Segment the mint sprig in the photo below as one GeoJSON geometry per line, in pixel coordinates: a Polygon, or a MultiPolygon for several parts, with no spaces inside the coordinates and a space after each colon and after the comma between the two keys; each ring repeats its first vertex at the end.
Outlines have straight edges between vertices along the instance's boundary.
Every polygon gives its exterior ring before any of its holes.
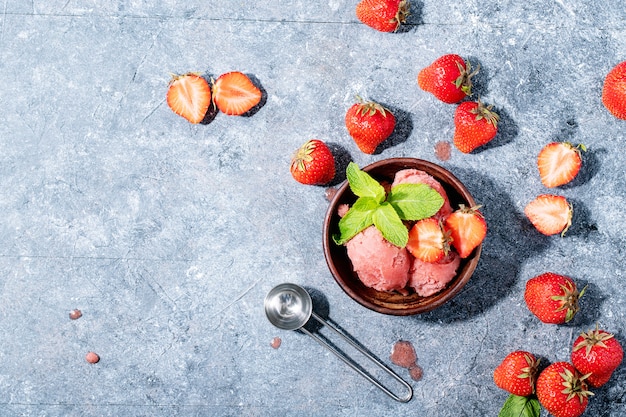
{"type": "Polygon", "coordinates": [[[392,187],[387,196],[384,187],[367,173],[359,169],[357,164],[350,162],[346,170],[346,175],[351,190],[358,198],[346,214],[339,222],[339,233],[333,236],[334,241],[341,246],[357,234],[373,224],[381,233],[386,240],[399,247],[405,247],[408,241],[408,230],[403,221],[415,221],[430,217],[438,212],[444,202],[442,196],[431,187],[425,184],[402,184],[392,187]]]}

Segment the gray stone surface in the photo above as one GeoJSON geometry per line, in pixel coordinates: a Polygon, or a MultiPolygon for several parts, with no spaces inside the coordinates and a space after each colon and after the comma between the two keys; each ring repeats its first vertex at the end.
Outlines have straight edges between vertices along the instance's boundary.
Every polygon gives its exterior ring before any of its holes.
{"type": "MultiPolygon", "coordinates": [[[[411,23],[403,33],[382,34],[360,24],[354,16],[355,1],[184,1],[4,0],[0,17],[0,322],[0,416],[359,416],[364,415],[495,416],[507,395],[493,384],[490,373],[508,351],[528,349],[548,361],[567,360],[574,337],[598,323],[626,343],[624,272],[626,236],[621,223],[626,205],[623,144],[626,125],[603,109],[600,99],[603,76],[626,56],[626,10],[620,1],[413,1],[411,23]],[[416,73],[438,56],[455,51],[481,65],[476,88],[486,102],[495,104],[502,117],[501,132],[492,144],[468,156],[457,151],[443,165],[462,179],[483,207],[490,228],[479,267],[464,291],[451,303],[426,315],[398,318],[366,310],[348,298],[334,282],[326,266],[321,247],[322,220],[327,206],[323,187],[302,186],[292,179],[287,168],[291,153],[310,137],[326,140],[362,166],[387,157],[410,156],[438,162],[432,148],[439,140],[451,141],[453,107],[436,101],[416,86],[416,73]],[[267,290],[287,280],[313,289],[333,320],[385,361],[395,341],[408,340],[415,344],[424,379],[412,383],[416,396],[406,405],[390,400],[306,336],[273,328],[264,317],[262,303],[267,290]],[[170,72],[199,71],[211,77],[235,69],[254,75],[267,93],[267,103],[248,119],[218,115],[211,124],[193,126],[171,112],[164,100],[170,72]],[[525,204],[544,191],[535,168],[535,157],[545,142],[555,139],[587,144],[583,174],[571,185],[555,191],[572,199],[576,211],[572,230],[565,238],[540,236],[522,216],[525,204]],[[540,324],[526,309],[522,297],[525,280],[549,269],[589,285],[579,316],[568,326],[540,324]],[[375,155],[361,154],[346,133],[342,118],[357,93],[382,102],[401,114],[401,127],[391,144],[375,155]],[[83,357],[92,349],[103,358],[97,365],[88,364],[83,357]],[[83,317],[72,322],[67,315],[74,307],[83,310],[83,317]],[[283,339],[279,350],[269,347],[274,336],[283,339]]],[[[609,384],[595,392],[586,416],[626,416],[626,367],[620,367],[609,384]]]]}

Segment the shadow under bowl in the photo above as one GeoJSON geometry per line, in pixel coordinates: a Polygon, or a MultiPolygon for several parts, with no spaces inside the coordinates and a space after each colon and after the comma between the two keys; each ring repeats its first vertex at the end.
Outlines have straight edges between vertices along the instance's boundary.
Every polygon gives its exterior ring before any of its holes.
{"type": "MultiPolygon", "coordinates": [[[[339,189],[331,201],[323,224],[323,249],[327,264],[334,278],[345,293],[364,307],[383,314],[402,316],[414,315],[427,312],[439,307],[457,295],[470,279],[478,263],[482,248],[482,244],[475,249],[469,257],[462,259],[456,275],[442,291],[427,297],[423,297],[413,292],[405,296],[399,293],[378,291],[363,284],[354,271],[345,246],[336,244],[331,237],[339,231],[338,226],[339,219],[338,209],[341,204],[353,205],[357,198],[350,189],[347,180],[339,189]]],[[[390,158],[373,163],[361,169],[380,182],[392,183],[396,172],[406,169],[416,169],[426,172],[440,182],[446,192],[453,210],[457,209],[460,203],[472,208],[477,204],[467,189],[451,172],[436,164],[424,160],[412,158],[390,158]]]]}

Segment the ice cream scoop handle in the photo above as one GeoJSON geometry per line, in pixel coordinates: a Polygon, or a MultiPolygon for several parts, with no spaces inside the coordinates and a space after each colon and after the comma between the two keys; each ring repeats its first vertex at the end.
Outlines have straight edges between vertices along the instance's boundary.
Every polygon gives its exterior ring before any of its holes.
{"type": "Polygon", "coordinates": [[[303,327],[300,330],[307,334],[357,372],[393,399],[400,402],[407,402],[412,398],[413,392],[412,387],[405,381],[388,367],[372,355],[357,343],[348,337],[332,324],[328,322],[313,312],[312,317],[319,322],[330,329],[375,364],[395,379],[406,388],[407,393],[403,398],[392,392],[380,382],[354,364],[346,355],[339,351],[327,342],[314,333],[303,327]]]}

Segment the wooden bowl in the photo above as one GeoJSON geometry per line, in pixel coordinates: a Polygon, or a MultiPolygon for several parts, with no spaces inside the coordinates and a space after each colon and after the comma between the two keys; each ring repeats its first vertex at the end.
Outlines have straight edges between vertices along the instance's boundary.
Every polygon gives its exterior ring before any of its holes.
{"type": "MultiPolygon", "coordinates": [[[[337,212],[341,204],[353,204],[357,198],[351,191],[346,180],[341,186],[331,201],[323,224],[323,248],[327,264],[334,278],[347,295],[365,307],[383,314],[403,316],[419,314],[430,311],[442,305],[457,295],[470,279],[477,265],[483,245],[478,246],[469,257],[462,259],[457,274],[443,290],[431,296],[423,297],[415,293],[404,295],[394,292],[382,292],[365,286],[354,272],[345,247],[336,244],[331,236],[338,232],[338,223],[340,218],[337,212]]],[[[452,209],[456,210],[461,203],[472,208],[476,203],[467,189],[454,175],[444,168],[428,161],[411,158],[393,158],[379,161],[362,168],[378,181],[392,182],[396,172],[405,169],[417,169],[428,173],[441,183],[447,193],[452,209]]]]}

